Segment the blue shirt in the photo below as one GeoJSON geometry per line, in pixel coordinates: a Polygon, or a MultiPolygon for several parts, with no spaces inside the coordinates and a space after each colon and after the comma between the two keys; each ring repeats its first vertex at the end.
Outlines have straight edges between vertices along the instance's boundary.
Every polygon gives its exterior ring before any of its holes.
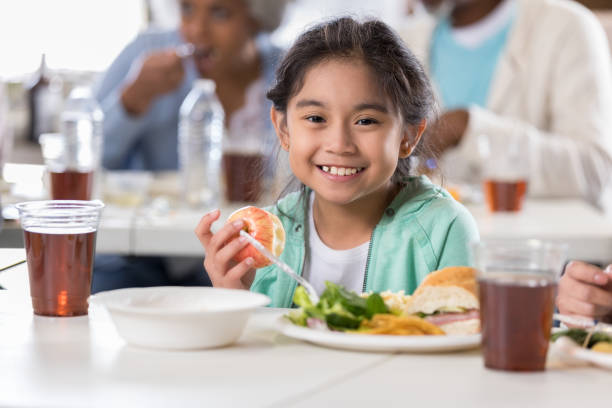
{"type": "Polygon", "coordinates": [[[505,46],[508,34],[512,25],[512,20],[508,23],[494,35],[475,48],[467,48],[456,42],[452,35],[452,29],[449,18],[441,19],[434,31],[431,45],[430,60],[431,72],[440,92],[443,104],[445,109],[463,108],[473,104],[482,107],[486,106],[490,85],[499,57],[505,46]]]}
{"type": "MultiPolygon", "coordinates": [[[[97,84],[95,94],[105,115],[103,128],[104,142],[102,164],[106,169],[132,169],[156,171],[165,170],[174,170],[178,168],[178,131],[179,109],[185,97],[191,89],[193,81],[198,77],[197,69],[190,59],[184,60],[185,78],[177,89],[156,99],[145,114],[135,117],[128,114],[120,100],[122,89],[137,74],[135,62],[152,52],[175,47],[184,42],[178,31],[155,31],[151,30],[138,35],[118,56],[97,84]]],[[[257,39],[257,45],[262,61],[264,82],[268,85],[274,80],[274,69],[281,56],[281,50],[270,43],[267,36],[261,34],[257,39]]],[[[269,108],[262,120],[271,125],[268,114],[269,108]]]]}

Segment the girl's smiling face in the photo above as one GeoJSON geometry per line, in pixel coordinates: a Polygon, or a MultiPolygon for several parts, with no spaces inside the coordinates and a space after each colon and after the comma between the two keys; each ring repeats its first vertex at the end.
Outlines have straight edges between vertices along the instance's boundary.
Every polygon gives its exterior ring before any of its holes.
{"type": "Polygon", "coordinates": [[[397,110],[383,92],[371,70],[360,58],[335,58],[320,62],[306,71],[301,89],[289,100],[286,114],[272,110],[272,119],[283,148],[289,152],[290,165],[296,177],[317,193],[317,199],[343,205],[362,201],[366,204],[371,199],[386,199],[392,186],[391,180],[399,158],[408,156],[420,138],[420,132],[415,132],[413,126],[404,126],[397,110]]]}

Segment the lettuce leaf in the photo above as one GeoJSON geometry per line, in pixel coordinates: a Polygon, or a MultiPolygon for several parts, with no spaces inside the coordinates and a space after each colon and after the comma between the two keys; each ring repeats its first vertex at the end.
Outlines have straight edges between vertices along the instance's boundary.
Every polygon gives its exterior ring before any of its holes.
{"type": "Polygon", "coordinates": [[[337,330],[357,329],[364,319],[370,319],[374,314],[383,313],[391,313],[379,293],[374,293],[365,298],[347,289],[340,285],[327,281],[325,283],[326,287],[320,298],[319,302],[315,305],[313,304],[304,288],[300,286],[296,289],[293,300],[296,305],[300,306],[300,309],[290,312],[288,316],[293,323],[302,326],[306,326],[308,317],[314,317],[322,320],[326,322],[329,328],[337,330]]]}

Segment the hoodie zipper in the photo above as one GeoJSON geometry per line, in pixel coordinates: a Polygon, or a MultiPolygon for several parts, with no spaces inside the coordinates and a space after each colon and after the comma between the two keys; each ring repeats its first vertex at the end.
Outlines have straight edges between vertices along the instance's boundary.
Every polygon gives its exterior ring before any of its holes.
{"type": "Polygon", "coordinates": [[[371,256],[373,244],[374,232],[376,228],[375,227],[373,231],[372,232],[368,248],[368,252],[367,256],[363,282],[362,293],[365,293],[366,291],[367,282],[369,267],[371,256]]]}

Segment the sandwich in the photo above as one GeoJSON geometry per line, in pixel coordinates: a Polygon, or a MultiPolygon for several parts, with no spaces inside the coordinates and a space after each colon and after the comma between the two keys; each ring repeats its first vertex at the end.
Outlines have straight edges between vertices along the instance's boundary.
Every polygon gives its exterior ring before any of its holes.
{"type": "Polygon", "coordinates": [[[474,334],[480,332],[480,324],[478,290],[476,279],[476,270],[469,267],[448,267],[429,274],[418,287],[410,298],[404,308],[404,313],[410,315],[416,315],[439,327],[447,334],[474,334]]]}

